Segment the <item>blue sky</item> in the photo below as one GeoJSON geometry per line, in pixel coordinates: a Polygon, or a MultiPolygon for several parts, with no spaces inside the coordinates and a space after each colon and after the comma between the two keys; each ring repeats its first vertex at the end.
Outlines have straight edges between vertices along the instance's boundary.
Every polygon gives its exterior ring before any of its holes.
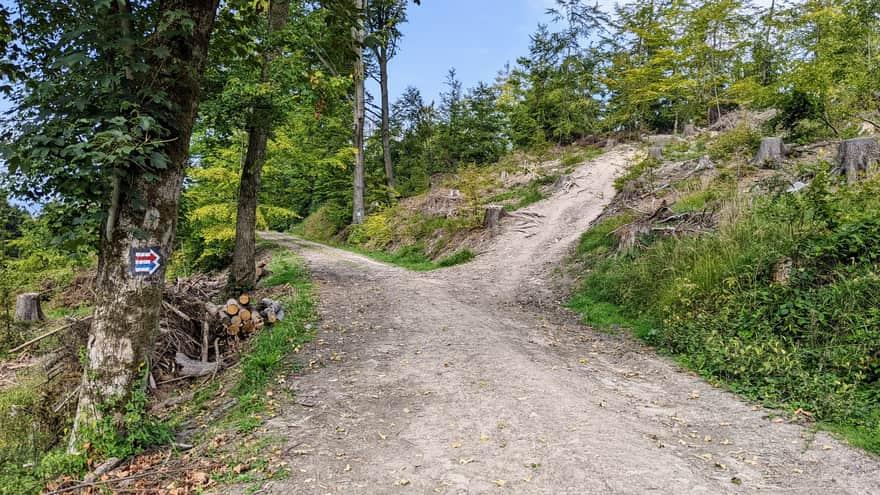
{"type": "MultiPolygon", "coordinates": [[[[408,10],[409,22],[401,26],[403,37],[398,55],[391,61],[389,68],[390,75],[389,88],[392,102],[410,85],[420,89],[426,102],[439,99],[439,93],[444,90],[443,82],[449,69],[454,67],[465,88],[473,87],[480,81],[492,82],[507,61],[514,63],[516,58],[527,54],[530,34],[534,32],[539,22],[548,22],[549,18],[544,13],[554,2],[550,0],[423,0],[421,7],[411,4],[408,10]]],[[[375,84],[371,84],[370,89],[374,96],[379,96],[375,84]]]]}

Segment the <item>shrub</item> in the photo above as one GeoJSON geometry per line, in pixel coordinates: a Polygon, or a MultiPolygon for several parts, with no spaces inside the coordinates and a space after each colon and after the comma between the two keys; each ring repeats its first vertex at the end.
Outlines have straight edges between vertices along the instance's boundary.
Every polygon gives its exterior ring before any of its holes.
{"type": "Polygon", "coordinates": [[[746,124],[742,124],[719,136],[708,146],[708,154],[710,158],[717,161],[730,159],[735,156],[746,156],[754,154],[760,145],[761,135],[746,124]]]}
{"type": "Polygon", "coordinates": [[[353,225],[350,232],[348,240],[352,245],[366,249],[373,250],[381,250],[385,248],[393,241],[394,235],[394,227],[393,223],[397,213],[396,208],[392,207],[380,211],[366,217],[362,225],[353,225]]]}
{"type": "Polygon", "coordinates": [[[331,202],[323,205],[307,217],[301,224],[302,234],[307,238],[323,242],[329,242],[348,224],[351,218],[351,213],[343,206],[331,202]]]}

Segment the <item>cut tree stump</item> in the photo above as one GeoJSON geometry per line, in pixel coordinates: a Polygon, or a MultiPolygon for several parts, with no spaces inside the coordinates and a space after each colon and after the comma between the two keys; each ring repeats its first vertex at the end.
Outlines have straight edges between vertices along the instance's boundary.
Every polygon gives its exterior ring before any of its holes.
{"type": "Polygon", "coordinates": [[[239,316],[242,321],[247,321],[251,319],[251,314],[250,310],[246,309],[241,309],[238,316],[239,316]]]}
{"type": "Polygon", "coordinates": [[[486,205],[484,213],[484,219],[483,223],[485,228],[489,230],[495,230],[500,228],[501,219],[506,215],[506,213],[502,205],[486,205]]]}
{"type": "Polygon", "coordinates": [[[37,293],[24,293],[16,296],[16,303],[15,307],[14,320],[20,322],[30,322],[41,321],[45,319],[44,315],[41,308],[39,294],[37,293]]]}
{"type": "Polygon", "coordinates": [[[225,311],[231,316],[237,315],[240,309],[238,303],[236,299],[229,299],[225,306],[225,311]]]}
{"type": "Polygon", "coordinates": [[[693,123],[689,123],[684,125],[683,134],[685,137],[692,137],[696,135],[696,129],[694,124],[693,123]]]}
{"type": "Polygon", "coordinates": [[[662,146],[650,146],[648,150],[649,157],[656,160],[661,161],[663,160],[663,150],[662,146]]]}
{"type": "Polygon", "coordinates": [[[841,171],[846,177],[847,183],[853,183],[857,181],[860,173],[866,175],[872,174],[880,163],[880,145],[877,138],[873,137],[861,137],[842,141],[838,149],[837,163],[841,171]]]}
{"type": "Polygon", "coordinates": [[[752,162],[761,165],[769,165],[778,164],[785,157],[787,150],[785,145],[780,137],[765,137],[767,138],[762,138],[758,152],[752,162]]]}

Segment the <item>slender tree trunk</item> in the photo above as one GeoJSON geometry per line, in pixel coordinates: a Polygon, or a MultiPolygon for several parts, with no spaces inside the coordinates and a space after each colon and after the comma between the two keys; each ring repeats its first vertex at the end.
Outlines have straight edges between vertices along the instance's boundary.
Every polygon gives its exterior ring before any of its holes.
{"type": "Polygon", "coordinates": [[[365,76],[363,51],[364,33],[364,27],[363,14],[366,0],[354,0],[357,11],[358,21],[352,29],[353,45],[356,55],[354,70],[355,99],[354,104],[353,143],[355,150],[355,161],[353,187],[353,224],[362,224],[365,216],[364,196],[365,192],[364,147],[365,105],[365,93],[364,82],[365,76]]]}
{"type": "Polygon", "coordinates": [[[209,40],[219,0],[166,0],[159,2],[160,13],[181,12],[194,23],[190,35],[179,35],[187,30],[179,26],[166,28],[156,36],[156,45],[168,47],[175,64],[168,64],[166,59],[151,60],[152,74],[169,96],[173,111],[157,115],[157,121],[172,133],[160,150],[169,159],[165,167],[148,170],[132,169],[121,178],[117,201],[108,217],[116,220],[102,235],[97,279],[96,306],[88,340],[88,350],[70,447],[76,449],[78,433],[105,417],[114,418],[116,428],[123,426],[117,421],[124,416],[126,403],[135,388],[143,385],[138,381],[148,370],[154,340],[158,331],[159,311],[161,307],[165,268],[172,250],[184,171],[189,157],[189,144],[200,92],[200,78],[203,73],[209,40]],[[159,258],[150,262],[158,265],[149,273],[133,274],[133,250],[148,252],[152,249],[159,258]]]}
{"type": "Polygon", "coordinates": [[[391,144],[390,120],[388,83],[389,79],[388,68],[388,49],[383,47],[379,49],[377,58],[379,63],[380,73],[381,100],[381,121],[384,165],[389,202],[393,203],[395,196],[394,190],[395,186],[394,174],[390,148],[391,144]]]}
{"type": "Polygon", "coordinates": [[[771,0],[771,4],[764,21],[765,23],[764,42],[765,58],[762,62],[762,86],[767,86],[769,79],[769,74],[770,64],[766,57],[769,56],[770,47],[771,25],[775,11],[775,0],[771,0]]]}
{"type": "MultiPolygon", "coordinates": [[[[242,168],[237,206],[236,227],[236,234],[227,292],[238,292],[252,289],[256,282],[255,240],[257,208],[262,169],[265,161],[268,138],[271,131],[272,108],[252,108],[249,125],[247,150],[242,168]]],[[[269,36],[285,27],[289,13],[289,0],[271,0],[269,6],[268,17],[269,36]]],[[[270,81],[270,63],[277,55],[278,50],[273,48],[266,51],[263,59],[261,79],[265,84],[270,81]]]]}
{"type": "Polygon", "coordinates": [[[262,169],[265,159],[271,116],[271,108],[253,108],[249,124],[247,149],[242,168],[237,205],[236,232],[232,263],[230,269],[227,291],[232,292],[248,290],[254,286],[256,280],[255,271],[255,238],[257,205],[262,169]]]}

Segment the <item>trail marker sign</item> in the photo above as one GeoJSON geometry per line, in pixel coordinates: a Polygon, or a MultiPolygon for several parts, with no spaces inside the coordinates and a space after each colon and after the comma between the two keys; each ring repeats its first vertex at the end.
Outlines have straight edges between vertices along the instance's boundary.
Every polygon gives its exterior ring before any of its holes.
{"type": "Polygon", "coordinates": [[[148,276],[153,274],[161,267],[162,263],[161,249],[157,246],[149,247],[131,248],[130,253],[130,272],[135,275],[140,276],[148,276]]]}

